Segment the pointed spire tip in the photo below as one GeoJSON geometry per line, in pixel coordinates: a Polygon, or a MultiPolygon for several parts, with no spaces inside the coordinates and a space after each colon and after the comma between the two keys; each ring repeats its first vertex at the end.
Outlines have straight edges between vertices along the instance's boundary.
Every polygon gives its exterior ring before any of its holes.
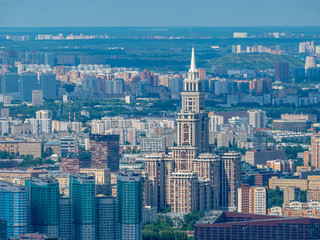
{"type": "Polygon", "coordinates": [[[192,50],[191,63],[189,72],[196,72],[195,56],[194,50],[194,46],[192,46],[192,50]]]}

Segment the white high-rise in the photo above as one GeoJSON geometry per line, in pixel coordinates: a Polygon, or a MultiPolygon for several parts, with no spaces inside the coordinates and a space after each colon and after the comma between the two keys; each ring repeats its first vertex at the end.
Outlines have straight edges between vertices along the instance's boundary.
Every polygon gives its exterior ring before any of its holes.
{"type": "Polygon", "coordinates": [[[254,109],[252,110],[248,110],[247,113],[248,124],[252,126],[255,129],[266,128],[266,112],[261,110],[254,109]]]}

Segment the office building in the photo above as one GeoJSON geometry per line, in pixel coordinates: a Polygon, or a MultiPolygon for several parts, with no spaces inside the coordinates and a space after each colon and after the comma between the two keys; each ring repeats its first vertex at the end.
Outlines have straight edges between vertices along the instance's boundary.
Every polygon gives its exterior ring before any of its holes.
{"type": "Polygon", "coordinates": [[[34,90],[38,90],[38,77],[37,73],[28,72],[24,72],[19,75],[19,92],[20,100],[23,101],[32,101],[32,91],[34,90]]]}
{"type": "Polygon", "coordinates": [[[254,109],[252,110],[248,110],[247,113],[248,125],[250,125],[255,129],[266,128],[266,112],[261,110],[254,109]]]}
{"type": "Polygon", "coordinates": [[[277,187],[281,190],[285,189],[290,187],[297,188],[301,189],[303,191],[308,190],[308,185],[309,181],[307,179],[291,178],[285,178],[271,177],[269,180],[269,188],[272,189],[276,189],[277,187]]]}
{"type": "Polygon", "coordinates": [[[42,73],[41,72],[39,81],[40,83],[39,89],[43,91],[43,93],[44,99],[48,100],[52,100],[56,99],[56,75],[53,73],[42,73]]]}
{"type": "MultiPolygon", "coordinates": [[[[24,186],[18,186],[4,181],[0,181],[0,219],[5,220],[6,224],[6,228],[7,238],[17,237],[21,234],[27,233],[28,220],[27,217],[27,188],[24,186]]],[[[4,224],[2,221],[2,226],[4,224]]]]}
{"type": "Polygon", "coordinates": [[[165,137],[160,137],[156,138],[142,138],[140,143],[141,147],[141,153],[146,154],[158,153],[167,151],[166,150],[166,141],[165,137]]]}
{"type": "Polygon", "coordinates": [[[120,239],[120,235],[119,212],[119,208],[118,203],[116,198],[108,197],[97,197],[97,213],[96,211],[97,222],[96,227],[97,225],[97,239],[101,239],[116,240],[120,239]]]}
{"type": "Polygon", "coordinates": [[[0,239],[6,239],[7,237],[7,221],[3,219],[0,219],[0,239]]]}
{"type": "Polygon", "coordinates": [[[277,64],[276,62],[275,69],[275,80],[281,82],[288,79],[289,77],[289,63],[287,62],[278,62],[277,64]]]}
{"type": "Polygon", "coordinates": [[[143,198],[142,179],[140,175],[132,172],[122,172],[117,175],[117,192],[119,208],[120,232],[120,240],[142,240],[142,218],[143,198]]]}
{"type": "Polygon", "coordinates": [[[200,240],[231,239],[233,236],[236,239],[250,240],[255,239],[293,239],[297,240],[320,239],[320,219],[304,218],[280,217],[276,216],[252,214],[248,213],[223,212],[221,211],[212,211],[208,213],[195,224],[195,229],[194,236],[195,240],[200,240]]]}
{"type": "Polygon", "coordinates": [[[284,120],[280,119],[282,120],[273,120],[273,129],[287,131],[301,131],[306,130],[311,127],[312,123],[311,121],[305,120],[284,120]]]}
{"type": "Polygon", "coordinates": [[[80,240],[96,240],[96,227],[95,229],[96,221],[96,210],[95,187],[95,180],[93,176],[80,175],[79,174],[70,176],[69,183],[69,193],[72,205],[73,221],[75,228],[75,239],[80,240]]]}
{"type": "Polygon", "coordinates": [[[61,154],[65,154],[67,152],[71,151],[75,151],[77,148],[76,144],[76,140],[74,136],[66,136],[62,138],[61,138],[60,142],[61,148],[61,154]]]}
{"type": "Polygon", "coordinates": [[[30,204],[31,210],[31,224],[34,232],[42,233],[50,237],[54,238],[59,236],[59,183],[52,179],[37,178],[33,178],[25,181],[25,184],[28,189],[28,199],[30,204]]]}
{"type": "Polygon", "coordinates": [[[119,135],[106,135],[90,134],[90,150],[92,154],[92,167],[99,168],[109,168],[111,172],[116,172],[119,168],[119,135]]]}
{"type": "Polygon", "coordinates": [[[72,204],[71,203],[70,197],[69,197],[64,196],[59,198],[59,238],[63,239],[74,240],[75,240],[75,230],[73,220],[72,204]]]}
{"type": "Polygon", "coordinates": [[[253,150],[249,151],[246,151],[245,160],[247,162],[252,165],[266,165],[267,163],[267,161],[276,160],[280,159],[283,160],[285,159],[285,151],[283,150],[272,150],[260,151],[253,150]]]}

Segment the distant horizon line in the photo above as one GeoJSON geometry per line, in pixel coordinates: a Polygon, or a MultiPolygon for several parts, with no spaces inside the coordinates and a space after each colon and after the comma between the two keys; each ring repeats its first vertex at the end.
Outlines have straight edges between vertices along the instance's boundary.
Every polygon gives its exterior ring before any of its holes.
{"type": "Polygon", "coordinates": [[[223,26],[176,26],[142,26],[136,25],[138,26],[10,26],[8,27],[4,26],[0,26],[0,28],[255,28],[259,27],[264,28],[273,28],[271,27],[278,28],[282,28],[286,27],[293,28],[301,28],[305,27],[312,28],[319,28],[320,26],[320,25],[316,26],[312,25],[310,26],[304,25],[306,26],[300,25],[296,26],[288,25],[269,25],[245,26],[233,26],[229,25],[223,26]]]}

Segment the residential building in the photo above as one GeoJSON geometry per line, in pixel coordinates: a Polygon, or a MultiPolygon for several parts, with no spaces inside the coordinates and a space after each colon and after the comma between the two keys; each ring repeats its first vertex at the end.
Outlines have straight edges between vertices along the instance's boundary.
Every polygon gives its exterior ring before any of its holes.
{"type": "Polygon", "coordinates": [[[92,154],[92,167],[99,168],[109,168],[111,172],[116,172],[119,168],[119,135],[106,135],[90,134],[90,150],[92,154]]]}
{"type": "Polygon", "coordinates": [[[237,207],[237,191],[240,186],[240,180],[241,174],[240,170],[241,158],[241,153],[231,152],[229,153],[224,153],[221,157],[220,187],[221,187],[220,191],[221,197],[220,203],[220,207],[224,209],[228,209],[228,211],[235,211],[237,207]]]}
{"type": "Polygon", "coordinates": [[[251,187],[250,188],[248,184],[241,184],[241,188],[238,189],[238,212],[242,212],[258,214],[267,214],[267,188],[265,187],[251,187]]]}
{"type": "Polygon", "coordinates": [[[315,167],[315,169],[320,169],[320,134],[313,134],[311,138],[311,166],[315,167]]]}
{"type": "Polygon", "coordinates": [[[33,90],[32,93],[32,105],[35,106],[42,106],[43,104],[43,91],[41,90],[33,90]]]}
{"type": "Polygon", "coordinates": [[[37,73],[27,72],[23,72],[25,73],[21,73],[19,79],[19,92],[20,100],[23,101],[32,101],[32,91],[34,90],[38,90],[38,78],[37,73]]]}
{"type": "Polygon", "coordinates": [[[52,100],[56,99],[56,88],[57,90],[56,83],[56,75],[53,73],[42,73],[40,74],[39,83],[40,81],[39,89],[43,91],[43,93],[44,99],[48,100],[52,100]]]}
{"type": "Polygon", "coordinates": [[[300,194],[301,190],[298,188],[291,187],[283,189],[283,200],[284,204],[289,203],[293,201],[300,201],[300,194]]]}
{"type": "Polygon", "coordinates": [[[253,109],[255,110],[248,110],[247,113],[248,125],[250,125],[255,129],[267,128],[266,127],[266,112],[261,110],[253,109]]]}

